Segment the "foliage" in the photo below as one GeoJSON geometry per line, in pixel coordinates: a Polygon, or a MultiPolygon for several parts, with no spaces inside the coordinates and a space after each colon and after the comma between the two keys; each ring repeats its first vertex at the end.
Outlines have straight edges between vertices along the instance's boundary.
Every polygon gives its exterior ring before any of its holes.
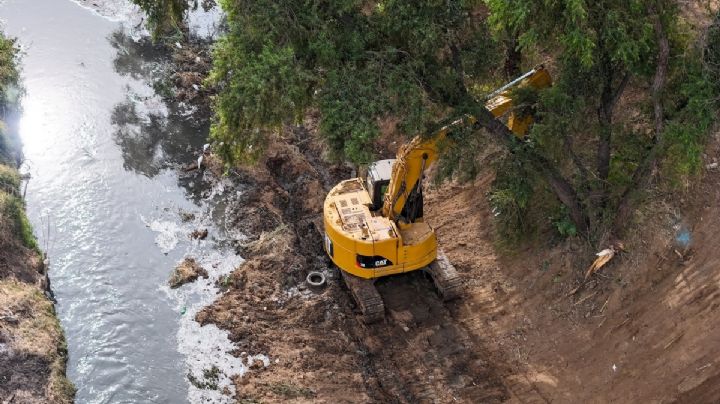
{"type": "MultiPolygon", "coordinates": [[[[523,51],[536,54],[551,49],[557,65],[554,75],[554,87],[540,93],[534,105],[537,122],[531,130],[528,147],[557,166],[578,197],[579,207],[587,216],[594,234],[602,233],[627,187],[631,186],[636,170],[645,162],[658,139],[664,139],[669,170],[681,176],[695,172],[699,166],[703,142],[716,115],[717,106],[709,101],[713,91],[707,80],[707,73],[701,73],[699,52],[686,52],[698,39],[681,31],[682,22],[674,2],[662,0],[600,1],[564,0],[553,2],[514,0],[487,0],[491,23],[495,31],[501,34],[508,32],[516,36],[523,51]],[[659,40],[655,28],[659,21],[671,45],[668,88],[661,95],[668,119],[663,133],[654,134],[651,86],[658,62],[659,40]],[[627,88],[632,89],[634,102],[631,111],[618,111],[617,103],[627,88]]],[[[568,235],[573,232],[563,219],[555,219],[558,232],[568,235]]],[[[531,206],[528,210],[543,210],[544,206],[531,206]]],[[[516,198],[528,198],[523,193],[516,198]]]]}
{"type": "Polygon", "coordinates": [[[526,222],[527,212],[535,190],[536,175],[520,160],[505,158],[496,167],[497,174],[489,200],[500,232],[507,241],[513,242],[521,240],[529,229],[526,222]]]}
{"type": "Polygon", "coordinates": [[[568,215],[566,208],[562,207],[560,213],[553,222],[555,226],[558,233],[563,237],[573,237],[577,235],[577,229],[568,215]]]}
{"type": "Polygon", "coordinates": [[[702,52],[703,67],[708,75],[709,80],[710,80],[717,91],[720,87],[720,11],[718,11],[711,26],[708,29],[706,33],[705,43],[702,52]]]}
{"type": "Polygon", "coordinates": [[[664,134],[665,148],[663,172],[675,184],[681,184],[690,177],[699,173],[702,166],[702,155],[713,124],[717,121],[718,108],[720,104],[720,71],[713,69],[712,52],[720,51],[720,35],[715,36],[710,34],[704,48],[705,59],[699,57],[701,50],[690,51],[695,57],[689,60],[685,60],[670,84],[671,88],[667,93],[672,94],[669,101],[672,107],[669,111],[667,126],[664,134]]]}
{"type": "Polygon", "coordinates": [[[368,162],[372,157],[370,145],[379,134],[378,122],[390,116],[399,120],[398,131],[410,135],[423,131],[433,122],[449,113],[473,83],[482,78],[498,63],[497,48],[478,12],[481,2],[468,0],[448,2],[426,0],[415,2],[389,1],[377,3],[354,0],[332,1],[319,0],[247,1],[224,0],[221,4],[228,16],[229,32],[216,46],[214,68],[209,82],[221,89],[215,104],[216,118],[211,134],[229,161],[249,161],[257,157],[271,134],[284,124],[298,122],[309,109],[321,111],[320,133],[326,138],[335,157],[349,159],[357,163],[368,162]]]}
{"type": "Polygon", "coordinates": [[[9,228],[10,233],[17,237],[21,241],[25,247],[39,251],[39,247],[35,238],[31,224],[25,214],[25,207],[23,201],[18,197],[0,191],[0,221],[4,230],[9,228]]]}
{"type": "Polygon", "coordinates": [[[147,16],[147,24],[152,34],[154,39],[179,33],[184,25],[184,20],[186,12],[191,8],[197,8],[197,0],[187,1],[189,0],[131,0],[136,4],[144,11],[147,16]]]}
{"type": "Polygon", "coordinates": [[[20,184],[20,177],[17,171],[13,168],[9,166],[4,164],[0,164],[0,190],[9,193],[13,193],[17,194],[19,192],[20,184]]]}
{"type": "MultiPolygon", "coordinates": [[[[509,153],[504,153],[490,199],[505,227],[528,228],[530,215],[554,226],[562,236],[601,234],[644,163],[658,151],[664,170],[679,178],[698,171],[701,153],[709,128],[715,120],[720,73],[720,22],[707,31],[705,48],[691,52],[698,38],[685,32],[676,1],[669,0],[535,1],[517,0],[396,1],[322,0],[220,0],[228,20],[228,32],[214,47],[214,66],[207,83],[218,89],[211,135],[227,163],[256,161],[269,141],[285,125],[299,122],[311,111],[320,111],[319,129],[334,157],[364,164],[374,158],[371,145],[380,133],[380,121],[398,122],[396,131],[408,135],[430,132],[437,121],[467,112],[470,98],[478,99],[497,85],[503,46],[519,46],[505,51],[551,59],[554,87],[541,91],[519,90],[513,92],[517,114],[534,114],[537,122],[524,142],[510,142],[509,153]],[[670,62],[666,90],[658,94],[664,109],[665,131],[655,134],[652,85],[659,65],[661,44],[658,27],[670,42],[670,62]],[[627,90],[632,93],[632,102],[620,105],[627,90]],[[555,194],[555,201],[547,204],[547,195],[555,194]]],[[[480,170],[478,154],[485,146],[475,130],[457,133],[455,145],[448,146],[439,171],[439,177],[471,178],[480,170]]],[[[136,0],[156,9],[161,10],[165,1],[136,0]]]]}
{"type": "Polygon", "coordinates": [[[17,49],[15,45],[15,40],[7,38],[0,33],[0,114],[5,115],[8,109],[17,105],[21,91],[18,85],[19,79],[19,73],[15,61],[17,54],[17,49]]]}
{"type": "Polygon", "coordinates": [[[19,108],[19,101],[23,91],[19,84],[19,73],[16,62],[18,50],[15,44],[15,40],[7,38],[0,32],[0,164],[17,164],[19,160],[20,146],[20,142],[17,134],[10,130],[5,120],[19,108]]]}

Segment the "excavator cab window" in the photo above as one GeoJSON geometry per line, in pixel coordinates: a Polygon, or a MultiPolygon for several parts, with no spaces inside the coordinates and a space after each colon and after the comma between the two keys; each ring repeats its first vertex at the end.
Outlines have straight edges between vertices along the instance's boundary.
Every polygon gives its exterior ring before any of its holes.
{"type": "Polygon", "coordinates": [[[376,211],[382,208],[384,196],[388,187],[392,173],[392,167],[395,160],[393,159],[386,160],[381,160],[373,163],[368,167],[367,184],[368,192],[372,202],[371,210],[376,211]]]}

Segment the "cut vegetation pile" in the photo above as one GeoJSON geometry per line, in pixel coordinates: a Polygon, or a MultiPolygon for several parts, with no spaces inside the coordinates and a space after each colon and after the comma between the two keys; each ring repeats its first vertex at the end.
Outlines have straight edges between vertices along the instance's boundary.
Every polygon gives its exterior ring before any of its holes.
{"type": "Polygon", "coordinates": [[[74,388],[65,376],[67,352],[63,333],[59,325],[50,296],[47,267],[44,263],[30,224],[25,214],[25,207],[21,191],[22,180],[17,168],[22,160],[19,141],[14,123],[21,91],[18,82],[18,74],[15,64],[15,50],[14,43],[0,35],[0,367],[0,403],[71,403],[74,395],[74,388]]]}

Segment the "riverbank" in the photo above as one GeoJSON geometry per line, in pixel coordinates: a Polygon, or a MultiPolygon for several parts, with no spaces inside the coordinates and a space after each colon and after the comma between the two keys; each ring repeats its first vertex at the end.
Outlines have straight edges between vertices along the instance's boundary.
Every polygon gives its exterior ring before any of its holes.
{"type": "MultiPolygon", "coordinates": [[[[311,221],[319,216],[327,188],[352,174],[347,167],[325,162],[323,142],[318,138],[312,118],[300,126],[285,126],[256,166],[229,170],[231,224],[244,232],[247,238],[237,241],[238,252],[247,260],[219,284],[226,293],[195,317],[202,324],[213,324],[228,331],[237,348],[234,354],[246,361],[249,371],[234,379],[238,402],[321,402],[331,403],[382,402],[561,402],[598,400],[602,402],[712,402],[720,396],[717,386],[717,328],[712,325],[720,323],[717,258],[712,236],[718,228],[718,177],[716,161],[720,148],[720,133],[716,133],[707,149],[706,171],[681,197],[661,195],[638,213],[636,234],[626,240],[626,252],[577,291],[594,252],[576,240],[529,245],[511,253],[498,247],[498,236],[487,197],[494,175],[489,167],[472,183],[448,182],[427,192],[427,219],[436,228],[443,249],[465,279],[466,293],[461,299],[444,304],[435,294],[431,282],[416,273],[380,280],[377,285],[386,305],[386,321],[368,326],[363,324],[349,293],[323,254],[321,240],[311,221]],[[322,271],[329,280],[325,289],[317,292],[306,287],[305,278],[309,271],[322,271]],[[676,240],[680,218],[686,223],[693,241],[690,249],[679,251],[676,240]],[[255,353],[267,355],[268,361],[253,360],[255,353]]],[[[222,167],[212,159],[205,168],[221,179],[222,167]]]]}
{"type": "Polygon", "coordinates": [[[684,190],[670,193],[660,187],[649,189],[650,201],[638,210],[623,252],[587,282],[583,278],[596,252],[579,238],[562,240],[551,234],[511,251],[502,246],[488,197],[495,176],[491,157],[483,160],[476,180],[469,183],[446,182],[426,193],[426,218],[437,231],[440,244],[465,280],[466,292],[462,299],[444,304],[435,295],[431,283],[417,273],[380,280],[377,285],[386,305],[386,321],[364,326],[349,294],[323,253],[321,238],[311,223],[320,216],[325,193],[340,180],[352,175],[346,166],[329,163],[316,126],[318,117],[309,117],[299,126],[283,126],[255,166],[226,169],[214,159],[206,160],[206,169],[228,182],[230,225],[245,234],[236,247],[246,261],[219,284],[225,292],[218,300],[195,317],[198,322],[227,329],[249,371],[234,378],[237,402],[351,402],[713,402],[720,398],[716,324],[720,323],[717,255],[713,235],[720,226],[718,219],[720,134],[716,130],[706,150],[704,169],[684,190]],[[309,290],[304,280],[309,271],[322,271],[329,280],[323,291],[309,290]],[[679,250],[677,239],[686,229],[693,245],[679,250]],[[268,361],[254,360],[256,353],[267,355],[268,361]]]}
{"type": "Polygon", "coordinates": [[[18,85],[14,43],[0,34],[0,140],[0,365],[0,403],[72,403],[74,395],[74,387],[65,377],[67,354],[65,339],[54,309],[46,266],[26,215],[18,166],[22,160],[21,145],[13,115],[16,111],[21,90],[18,85]]]}

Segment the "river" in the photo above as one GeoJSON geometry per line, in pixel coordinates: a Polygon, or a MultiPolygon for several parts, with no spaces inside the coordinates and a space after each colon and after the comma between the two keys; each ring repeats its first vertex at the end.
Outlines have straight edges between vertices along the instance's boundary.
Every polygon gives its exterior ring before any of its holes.
{"type": "Polygon", "coordinates": [[[7,34],[18,38],[22,51],[22,75],[26,91],[20,128],[27,162],[22,169],[32,175],[27,188],[27,209],[39,240],[49,256],[51,285],[57,300],[57,311],[69,345],[68,377],[77,385],[77,403],[150,403],[225,402],[230,398],[215,390],[199,389],[189,382],[189,373],[201,380],[204,370],[220,367],[219,389],[229,385],[228,376],[243,373],[243,364],[228,353],[233,348],[225,333],[212,326],[200,327],[193,319],[194,313],[217,296],[215,281],[242,262],[225,243],[230,237],[239,237],[223,227],[223,184],[206,185],[201,174],[179,177],[175,166],[193,160],[206,141],[208,124],[193,117],[191,109],[181,104],[164,102],[153,90],[168,61],[168,55],[141,38],[139,12],[121,1],[95,1],[95,11],[71,0],[7,0],[0,3],[0,18],[7,34]],[[210,273],[210,277],[174,290],[165,286],[172,269],[186,256],[196,257],[210,273]],[[207,227],[211,235],[204,241],[190,239],[189,232],[207,227]]]}

